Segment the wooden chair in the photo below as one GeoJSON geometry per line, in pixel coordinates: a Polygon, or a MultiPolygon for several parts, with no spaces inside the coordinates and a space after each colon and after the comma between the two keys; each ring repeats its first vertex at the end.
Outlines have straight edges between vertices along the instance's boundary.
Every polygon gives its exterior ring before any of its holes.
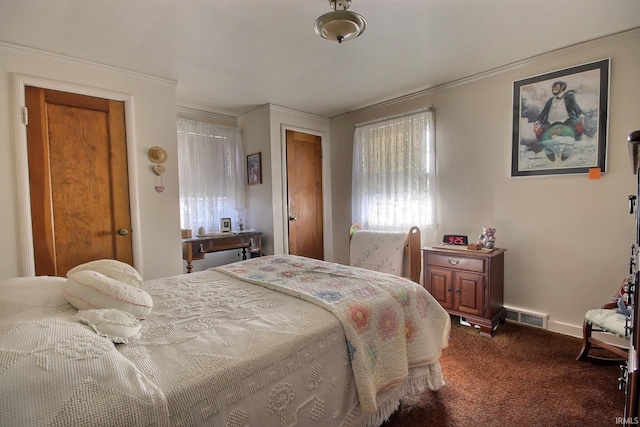
{"type": "Polygon", "coordinates": [[[599,309],[594,309],[587,311],[583,325],[583,346],[576,360],[589,362],[595,364],[618,364],[628,360],[628,350],[605,342],[592,336],[592,332],[605,332],[619,337],[625,339],[629,339],[629,327],[630,317],[616,312],[617,304],[612,302],[604,305],[599,309]],[[592,349],[604,349],[619,357],[612,357],[589,354],[592,349]]]}
{"type": "MultiPolygon", "coordinates": [[[[421,252],[420,248],[421,242],[421,236],[419,227],[413,226],[406,234],[406,239],[401,249],[402,265],[402,276],[408,278],[416,283],[420,283],[421,267],[421,252]]],[[[349,232],[350,246],[350,265],[359,266],[374,270],[383,271],[371,265],[361,265],[354,259],[360,254],[354,254],[352,250],[351,242],[355,233],[363,230],[359,224],[355,223],[351,225],[349,232]]],[[[372,234],[381,239],[385,239],[386,236],[398,235],[398,233],[381,231],[367,231],[367,233],[372,234]]],[[[367,249],[368,252],[373,249],[367,249]]]]}

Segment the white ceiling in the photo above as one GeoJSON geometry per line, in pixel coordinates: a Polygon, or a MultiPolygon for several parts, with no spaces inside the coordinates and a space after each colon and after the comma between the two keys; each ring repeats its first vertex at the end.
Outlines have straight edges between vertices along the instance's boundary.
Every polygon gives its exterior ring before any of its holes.
{"type": "Polygon", "coordinates": [[[331,10],[328,0],[0,0],[0,41],[42,50],[177,81],[177,96],[179,105],[237,116],[268,103],[325,117],[330,117],[470,76],[563,47],[637,27],[640,23],[640,0],[353,0],[350,10],[361,14],[367,21],[367,31],[358,38],[339,44],[322,39],[314,33],[313,24],[317,17],[331,10]]]}

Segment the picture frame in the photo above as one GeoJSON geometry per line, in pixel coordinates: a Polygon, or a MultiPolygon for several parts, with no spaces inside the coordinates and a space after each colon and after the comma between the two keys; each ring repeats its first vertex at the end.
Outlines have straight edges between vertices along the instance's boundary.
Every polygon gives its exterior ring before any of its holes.
{"type": "Polygon", "coordinates": [[[579,65],[516,81],[513,84],[513,128],[511,177],[565,174],[585,174],[594,169],[599,169],[599,173],[606,173],[610,63],[610,59],[604,59],[595,62],[579,65]]]}
{"type": "Polygon", "coordinates": [[[222,232],[228,232],[232,231],[231,226],[231,219],[229,218],[221,218],[220,222],[221,226],[220,227],[222,232]]]}
{"type": "Polygon", "coordinates": [[[247,155],[247,179],[248,185],[261,184],[262,182],[261,159],[261,152],[256,153],[247,155]]]}

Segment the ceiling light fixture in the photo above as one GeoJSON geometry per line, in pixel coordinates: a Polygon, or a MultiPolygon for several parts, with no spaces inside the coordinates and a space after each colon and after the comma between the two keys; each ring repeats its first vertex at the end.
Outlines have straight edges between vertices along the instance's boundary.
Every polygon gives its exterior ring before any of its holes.
{"type": "Polygon", "coordinates": [[[341,43],[361,35],[366,30],[366,21],[361,15],[346,10],[351,6],[351,0],[330,0],[329,2],[333,11],[322,15],[315,22],[314,29],[317,34],[323,38],[341,43]]]}

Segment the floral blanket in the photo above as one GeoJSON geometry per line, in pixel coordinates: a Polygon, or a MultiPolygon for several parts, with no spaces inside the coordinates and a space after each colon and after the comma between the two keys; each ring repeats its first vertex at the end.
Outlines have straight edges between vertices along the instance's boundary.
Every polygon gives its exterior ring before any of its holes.
{"type": "Polygon", "coordinates": [[[442,349],[448,345],[450,326],[450,316],[424,288],[405,278],[344,265],[290,255],[274,255],[239,262],[215,268],[216,270],[241,279],[306,300],[326,309],[339,319],[343,326],[359,399],[363,412],[376,412],[376,393],[397,385],[407,377],[409,368],[438,362],[442,349]]]}

